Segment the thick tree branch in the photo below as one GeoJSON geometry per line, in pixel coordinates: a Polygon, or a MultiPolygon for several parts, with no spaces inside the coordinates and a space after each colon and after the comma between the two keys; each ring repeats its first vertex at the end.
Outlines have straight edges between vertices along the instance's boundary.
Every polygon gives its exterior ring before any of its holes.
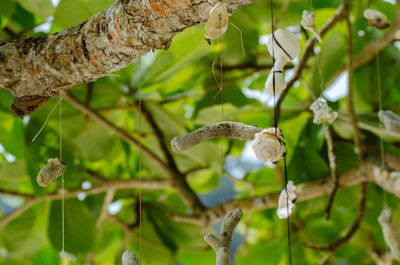
{"type": "Polygon", "coordinates": [[[261,132],[259,131],[263,130],[255,126],[251,126],[244,124],[236,122],[228,122],[225,121],[213,124],[198,129],[183,136],[176,137],[171,140],[171,145],[174,152],[180,152],[188,149],[192,147],[209,139],[220,137],[225,137],[238,139],[243,140],[253,140],[256,133],[261,132]]]}
{"type": "MultiPolygon", "coordinates": [[[[109,8],[95,15],[76,27],[38,38],[24,38],[0,44],[0,86],[9,90],[16,98],[13,109],[20,115],[28,114],[33,111],[50,97],[56,95],[62,90],[83,82],[91,82],[126,66],[151,50],[161,49],[172,40],[173,36],[187,28],[198,24],[207,20],[212,6],[207,0],[179,1],[162,1],[144,0],[140,1],[128,0],[116,0],[109,8]]],[[[251,0],[228,0],[227,6],[230,13],[252,2],[251,0]]]]}

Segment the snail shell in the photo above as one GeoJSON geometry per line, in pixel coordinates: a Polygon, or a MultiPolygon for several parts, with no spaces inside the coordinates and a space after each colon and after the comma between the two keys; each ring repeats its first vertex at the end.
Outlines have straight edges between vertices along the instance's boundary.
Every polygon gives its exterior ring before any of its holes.
{"type": "Polygon", "coordinates": [[[218,38],[223,35],[226,31],[228,27],[228,14],[227,7],[225,2],[221,2],[217,4],[210,10],[210,13],[209,18],[204,30],[204,36],[206,40],[209,40],[218,38]]]}
{"type": "Polygon", "coordinates": [[[379,29],[384,29],[390,26],[390,25],[387,21],[386,15],[376,10],[372,9],[366,9],[364,12],[364,16],[368,21],[369,24],[379,29]]]}
{"type": "Polygon", "coordinates": [[[389,207],[385,206],[380,215],[378,218],[379,223],[382,228],[382,230],[386,244],[390,247],[390,252],[395,259],[399,261],[400,261],[400,251],[399,236],[398,232],[392,213],[391,209],[389,207]]]}
{"type": "Polygon", "coordinates": [[[137,256],[132,252],[128,250],[125,250],[122,256],[122,264],[125,265],[139,265],[139,260],[137,256]]]}
{"type": "Polygon", "coordinates": [[[275,41],[272,40],[272,34],[269,35],[267,39],[267,45],[269,53],[276,59],[280,58],[284,58],[286,61],[290,61],[294,59],[299,55],[300,51],[300,46],[299,41],[295,34],[285,30],[279,29],[274,32],[275,41]]]}
{"type": "Polygon", "coordinates": [[[394,134],[400,134],[400,117],[396,114],[389,110],[383,111],[385,110],[382,110],[378,112],[378,116],[381,121],[384,125],[387,131],[394,134]]]}
{"type": "Polygon", "coordinates": [[[337,115],[337,113],[330,108],[327,103],[326,99],[320,97],[310,105],[310,110],[312,110],[314,114],[314,117],[313,122],[316,124],[321,124],[327,122],[331,122],[336,119],[337,115]]]}
{"type": "Polygon", "coordinates": [[[320,42],[322,42],[321,36],[320,35],[315,26],[315,14],[306,10],[303,10],[301,24],[306,30],[310,30],[314,35],[316,39],[320,42]]]}
{"type": "Polygon", "coordinates": [[[36,179],[38,184],[43,187],[47,186],[55,179],[62,175],[65,171],[67,167],[66,163],[62,161],[58,158],[53,158],[48,160],[47,164],[42,168],[38,174],[36,179]]]}
{"type": "Polygon", "coordinates": [[[293,181],[289,181],[285,189],[282,190],[279,198],[278,205],[277,214],[280,219],[285,219],[289,217],[293,212],[295,208],[295,202],[297,198],[296,186],[294,185],[293,181]]]}
{"type": "Polygon", "coordinates": [[[283,140],[283,136],[280,130],[275,128],[266,128],[260,132],[255,134],[255,138],[252,142],[252,148],[257,158],[265,162],[270,162],[275,163],[285,156],[286,152],[286,148],[283,140]]]}

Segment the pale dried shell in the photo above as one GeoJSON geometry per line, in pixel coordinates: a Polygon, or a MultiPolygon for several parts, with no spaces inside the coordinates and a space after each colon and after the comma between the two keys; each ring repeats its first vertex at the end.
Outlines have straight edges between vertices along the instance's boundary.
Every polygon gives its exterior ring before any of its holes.
{"type": "Polygon", "coordinates": [[[310,110],[312,110],[314,114],[314,117],[313,122],[316,124],[321,124],[327,122],[331,122],[336,119],[337,115],[337,113],[330,108],[327,103],[326,99],[320,97],[310,105],[310,110]]]}
{"type": "Polygon", "coordinates": [[[380,110],[378,113],[378,116],[381,121],[384,125],[387,131],[394,134],[399,134],[400,132],[400,117],[396,114],[389,110],[385,111],[384,110],[380,110]]]}
{"type": "Polygon", "coordinates": [[[398,261],[400,261],[400,245],[399,236],[396,225],[394,221],[391,209],[387,207],[385,207],[378,218],[378,220],[381,226],[385,241],[387,245],[390,249],[390,251],[393,257],[398,261]]]}
{"type": "Polygon", "coordinates": [[[287,84],[284,79],[283,74],[282,72],[274,72],[274,69],[272,69],[266,81],[265,86],[266,91],[271,95],[274,95],[273,76],[274,73],[275,75],[275,95],[279,94],[280,93],[286,88],[287,84]]]}
{"type": "Polygon", "coordinates": [[[210,12],[209,18],[204,30],[204,35],[205,39],[209,40],[218,38],[224,34],[227,30],[228,26],[228,14],[227,7],[225,3],[226,2],[220,2],[213,7],[210,12]]]}
{"type": "Polygon", "coordinates": [[[128,250],[127,250],[123,253],[122,258],[122,264],[125,265],[139,265],[139,260],[137,256],[132,252],[128,250]]]}
{"type": "Polygon", "coordinates": [[[283,141],[283,136],[279,128],[275,133],[275,128],[266,128],[260,132],[255,134],[255,138],[252,142],[252,148],[257,158],[265,162],[269,162],[276,163],[286,155],[286,149],[285,145],[283,141]]]}
{"type": "Polygon", "coordinates": [[[296,187],[293,182],[294,181],[289,181],[285,189],[282,190],[279,198],[278,205],[277,214],[280,219],[285,219],[289,217],[293,212],[295,208],[295,202],[297,198],[296,187]]]}
{"type": "Polygon", "coordinates": [[[44,187],[49,185],[52,181],[62,175],[65,171],[67,167],[66,163],[62,161],[58,158],[53,158],[48,160],[47,164],[41,169],[37,176],[37,182],[39,185],[44,187]]]}
{"type": "Polygon", "coordinates": [[[320,42],[322,42],[321,36],[315,26],[315,14],[306,10],[303,10],[301,24],[306,30],[310,30],[314,35],[316,39],[320,42]]]}
{"type": "Polygon", "coordinates": [[[268,36],[267,40],[267,44],[268,50],[271,56],[274,56],[274,59],[283,58],[287,61],[290,61],[294,59],[299,55],[300,51],[300,46],[299,41],[295,34],[285,30],[279,29],[274,32],[275,39],[276,40],[272,41],[272,34],[268,36]]]}
{"type": "Polygon", "coordinates": [[[388,27],[389,25],[389,23],[387,21],[386,15],[376,10],[370,9],[366,9],[364,12],[364,17],[367,19],[369,24],[379,29],[383,29],[388,27]]]}

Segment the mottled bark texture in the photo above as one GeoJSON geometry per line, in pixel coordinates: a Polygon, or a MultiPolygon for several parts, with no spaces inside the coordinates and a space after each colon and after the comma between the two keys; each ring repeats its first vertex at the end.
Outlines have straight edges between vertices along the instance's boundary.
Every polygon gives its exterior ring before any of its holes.
{"type": "MultiPolygon", "coordinates": [[[[27,114],[33,111],[50,97],[57,95],[59,91],[80,83],[93,81],[124,67],[148,52],[168,46],[174,35],[188,27],[196,25],[207,20],[212,7],[207,0],[116,0],[109,8],[95,15],[78,26],[46,36],[37,38],[24,38],[0,44],[0,86],[9,90],[16,98],[12,109],[19,115],[27,114]]],[[[227,7],[230,14],[245,5],[249,4],[253,0],[226,0],[227,7]]]]}
{"type": "Polygon", "coordinates": [[[206,126],[198,129],[187,134],[183,136],[175,137],[171,140],[171,146],[174,152],[180,152],[188,149],[209,139],[220,137],[224,137],[233,138],[241,140],[254,140],[255,134],[263,130],[255,126],[250,126],[242,123],[236,122],[229,122],[225,121],[206,126]]]}
{"type": "Polygon", "coordinates": [[[230,249],[232,238],[232,236],[237,225],[243,217],[242,209],[238,208],[233,211],[228,213],[224,218],[219,235],[215,236],[214,234],[208,233],[203,239],[215,250],[216,254],[216,265],[229,265],[230,249]]]}

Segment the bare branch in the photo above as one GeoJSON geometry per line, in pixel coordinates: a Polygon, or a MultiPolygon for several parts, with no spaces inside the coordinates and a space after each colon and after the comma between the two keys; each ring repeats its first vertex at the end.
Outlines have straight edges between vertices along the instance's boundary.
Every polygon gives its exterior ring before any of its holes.
{"type": "Polygon", "coordinates": [[[331,177],[333,181],[333,186],[332,191],[329,197],[328,202],[325,213],[326,213],[326,219],[328,220],[330,219],[330,215],[336,193],[337,192],[339,188],[340,176],[337,171],[336,156],[334,151],[334,147],[333,140],[331,133],[330,128],[327,124],[324,124],[325,136],[327,144],[328,152],[328,156],[331,173],[331,177]]]}
{"type": "Polygon", "coordinates": [[[261,132],[262,129],[255,126],[251,126],[244,124],[236,122],[229,122],[225,121],[206,126],[198,129],[184,136],[176,137],[171,140],[171,145],[174,152],[180,152],[188,149],[198,144],[210,139],[218,137],[225,137],[238,139],[243,140],[253,140],[256,133],[261,132]]]}
{"type": "Polygon", "coordinates": [[[239,208],[234,211],[227,213],[223,221],[220,232],[218,236],[210,233],[205,236],[204,239],[216,252],[216,265],[229,265],[230,249],[232,238],[232,236],[237,225],[243,217],[243,214],[240,208],[239,208]]]}

